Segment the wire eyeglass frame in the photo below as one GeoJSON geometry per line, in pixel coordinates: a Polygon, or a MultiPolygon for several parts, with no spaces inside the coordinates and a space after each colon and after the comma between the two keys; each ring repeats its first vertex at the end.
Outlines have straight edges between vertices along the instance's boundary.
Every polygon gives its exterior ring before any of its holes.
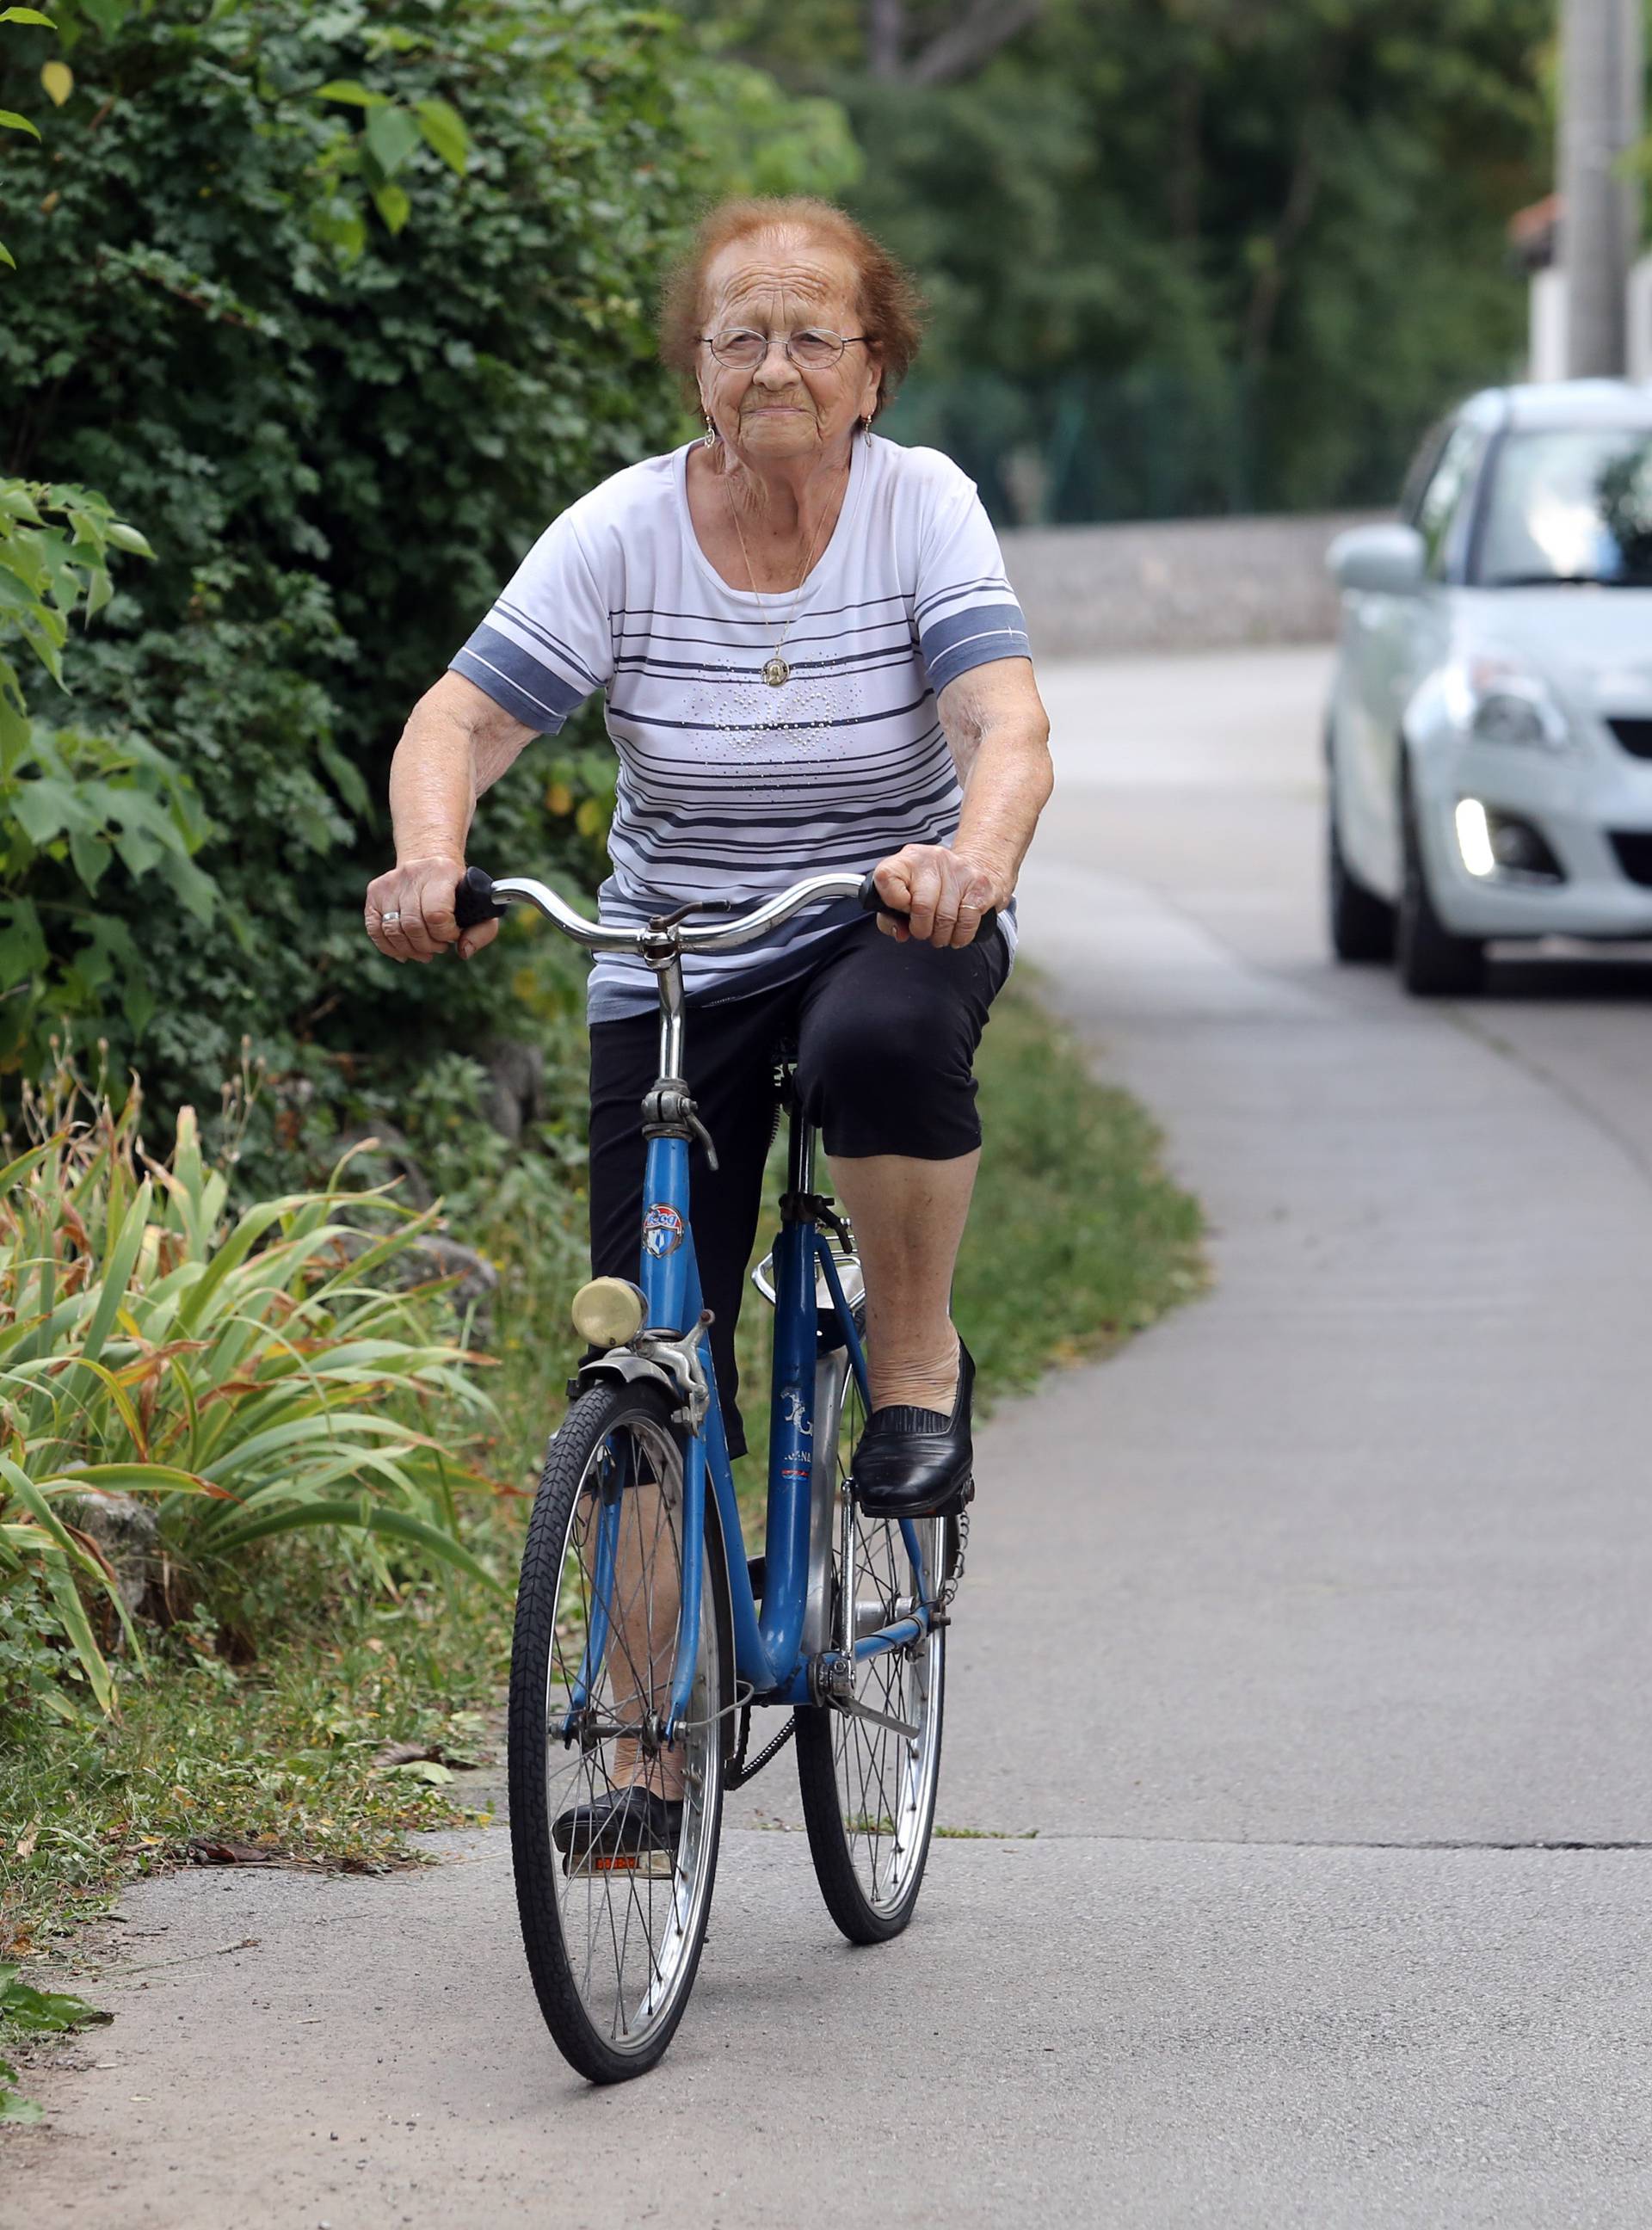
{"type": "Polygon", "coordinates": [[[789,361],[812,369],[823,369],[840,361],[848,345],[871,343],[872,335],[843,335],[825,328],[808,327],[785,335],[769,335],[751,328],[733,328],[697,337],[719,363],[730,369],[756,370],[764,361],[773,342],[778,338],[789,361]],[[818,343],[826,352],[808,356],[798,354],[800,344],[818,343]],[[746,346],[741,353],[732,355],[727,351],[736,344],[755,344],[755,349],[746,346]]]}

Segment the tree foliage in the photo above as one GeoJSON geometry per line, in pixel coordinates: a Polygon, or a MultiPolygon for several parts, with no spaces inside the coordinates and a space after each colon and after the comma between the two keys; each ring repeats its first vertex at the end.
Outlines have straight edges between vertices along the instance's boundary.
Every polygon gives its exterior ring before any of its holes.
{"type": "Polygon", "coordinates": [[[932,332],[892,433],[946,446],[974,473],[999,514],[1081,518],[1385,500],[1421,426],[1463,387],[1511,369],[1524,327],[1524,288],[1507,265],[1502,228],[1512,210],[1546,190],[1549,141],[1540,81],[1552,13],[1546,0],[1048,0],[1036,11],[997,0],[699,0],[735,50],[846,103],[868,158],[856,206],[920,271],[933,306],[932,332]],[[939,68],[974,37],[972,67],[939,68]]]}

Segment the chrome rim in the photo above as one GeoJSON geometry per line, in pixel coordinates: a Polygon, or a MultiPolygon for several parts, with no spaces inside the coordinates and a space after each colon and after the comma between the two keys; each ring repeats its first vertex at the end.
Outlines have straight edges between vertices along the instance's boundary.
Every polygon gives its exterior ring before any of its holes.
{"type": "MultiPolygon", "coordinates": [[[[647,1731],[655,1714],[665,1717],[677,1643],[682,1559],[681,1452],[664,1428],[636,1419],[604,1435],[591,1452],[574,1498],[561,1554],[558,1607],[545,1692],[545,1789],[548,1821],[635,1782],[674,1795],[666,1762],[647,1731]],[[610,1637],[595,1666],[584,1662],[600,1593],[610,1637]],[[583,1741],[568,1732],[571,1705],[583,1672],[589,1695],[583,1741]],[[613,1576],[598,1589],[605,1511],[613,1576]]],[[[618,2053],[642,2053],[688,1984],[710,1886],[711,1822],[721,1767],[715,1701],[720,1684],[709,1565],[702,1586],[699,1651],[687,1730],[669,1756],[681,1759],[682,1818],[674,1849],[634,1868],[602,1862],[581,1864],[554,1853],[558,1921],[572,1982],[592,2027],[618,2053]]]]}
{"type": "MultiPolygon", "coordinates": [[[[937,1629],[911,1647],[867,1658],[855,1666],[853,1692],[855,1703],[916,1730],[910,1735],[840,1709],[832,1712],[834,1774],[847,1848],[861,1892],[874,1911],[887,1915],[899,1909],[922,1869],[929,1838],[938,1776],[945,1634],[937,1629]]],[[[849,1653],[855,1640],[910,1615],[918,1601],[934,1598],[944,1549],[944,1520],[920,1519],[912,1525],[922,1564],[922,1577],[915,1571],[901,1525],[857,1512],[843,1488],[844,1451],[851,1450],[861,1421],[858,1393],[851,1382],[839,1442],[837,1648],[849,1653]]]]}

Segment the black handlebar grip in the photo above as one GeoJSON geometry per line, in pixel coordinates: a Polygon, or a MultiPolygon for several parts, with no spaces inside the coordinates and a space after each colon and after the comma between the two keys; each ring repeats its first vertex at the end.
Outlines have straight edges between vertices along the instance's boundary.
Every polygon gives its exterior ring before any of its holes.
{"type": "Polygon", "coordinates": [[[462,931],[478,926],[487,920],[503,918],[507,907],[494,899],[493,880],[479,867],[470,866],[456,887],[455,896],[455,915],[458,927],[462,931]]]}
{"type": "MultiPolygon", "coordinates": [[[[874,871],[868,871],[862,880],[858,895],[860,906],[868,912],[881,912],[892,920],[904,926],[909,925],[909,914],[893,907],[881,897],[876,886],[874,871]]],[[[997,925],[997,909],[989,908],[982,916],[977,926],[975,942],[983,942],[991,936],[997,925]]]]}

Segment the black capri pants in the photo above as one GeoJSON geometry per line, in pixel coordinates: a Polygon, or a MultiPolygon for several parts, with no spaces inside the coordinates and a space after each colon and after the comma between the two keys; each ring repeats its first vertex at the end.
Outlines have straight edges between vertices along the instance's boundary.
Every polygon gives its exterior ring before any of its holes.
{"type": "MultiPolygon", "coordinates": [[[[710,1339],[731,1454],[745,1452],[732,1339],[762,1203],[762,1178],[775,1127],[774,1068],[783,1047],[795,1047],[799,1101],[832,1155],[948,1160],[972,1152],[981,1143],[972,1064],[991,1002],[1009,973],[1010,954],[1001,926],[965,948],[945,949],[881,935],[870,915],[829,942],[808,971],[773,987],[687,1009],[685,1033],[686,1077],[720,1158],[714,1173],[698,1144],[690,1144],[692,1221],[704,1303],[714,1313],[710,1339]]],[[[659,1016],[655,1012],[592,1024],[590,1203],[592,1274],[638,1277],[645,1155],[640,1103],[657,1075],[659,1016]]]]}

